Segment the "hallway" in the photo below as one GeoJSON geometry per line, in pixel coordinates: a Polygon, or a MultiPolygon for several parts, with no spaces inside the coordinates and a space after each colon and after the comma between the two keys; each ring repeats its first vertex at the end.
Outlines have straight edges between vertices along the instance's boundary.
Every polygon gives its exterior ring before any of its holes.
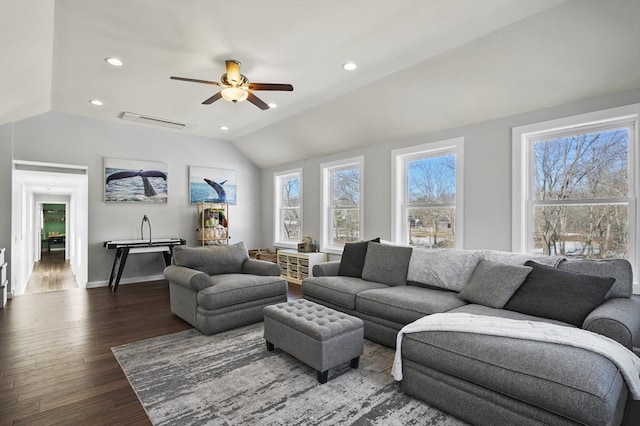
{"type": "Polygon", "coordinates": [[[36,263],[27,284],[25,294],[32,294],[78,288],[75,277],[72,273],[69,261],[64,259],[65,251],[42,251],[42,256],[40,261],[36,263]]]}

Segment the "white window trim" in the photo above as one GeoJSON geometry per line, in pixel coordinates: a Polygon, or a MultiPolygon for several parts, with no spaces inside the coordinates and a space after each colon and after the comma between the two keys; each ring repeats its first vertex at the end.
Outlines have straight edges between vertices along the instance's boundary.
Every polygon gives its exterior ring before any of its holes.
{"type": "Polygon", "coordinates": [[[640,178],[640,164],[638,132],[640,112],[640,103],[619,107],[522,126],[514,127],[512,131],[512,251],[526,253],[529,246],[529,239],[527,225],[531,220],[531,209],[528,204],[530,188],[528,184],[531,164],[530,157],[529,140],[540,133],[565,132],[571,129],[593,125],[605,125],[609,122],[614,122],[626,120],[635,122],[632,127],[634,142],[629,144],[630,170],[629,182],[630,186],[629,203],[629,259],[634,272],[634,283],[638,284],[638,269],[640,265],[638,258],[640,254],[640,208],[639,204],[640,178]]]}
{"type": "Polygon", "coordinates": [[[297,176],[300,181],[300,231],[302,236],[303,230],[303,169],[300,168],[274,173],[274,223],[273,246],[276,247],[293,248],[297,249],[297,242],[287,241],[280,240],[280,216],[282,208],[281,204],[282,200],[282,180],[289,177],[297,176]]]}
{"type": "Polygon", "coordinates": [[[391,151],[392,165],[392,187],[394,203],[392,203],[391,220],[391,228],[392,241],[401,244],[408,244],[408,236],[407,223],[404,219],[403,211],[407,202],[406,197],[407,189],[405,175],[406,171],[405,160],[409,157],[424,155],[434,156],[440,154],[452,153],[456,155],[456,229],[455,244],[457,249],[463,249],[463,214],[464,210],[463,206],[464,158],[464,137],[449,139],[391,151]]]}
{"type": "Polygon", "coordinates": [[[322,188],[321,192],[322,222],[321,251],[333,254],[341,254],[345,246],[332,244],[331,231],[332,233],[331,218],[331,212],[330,208],[332,183],[331,182],[331,170],[351,166],[358,166],[360,182],[359,189],[359,234],[362,238],[364,230],[364,156],[359,156],[346,159],[329,162],[321,164],[322,188]]]}

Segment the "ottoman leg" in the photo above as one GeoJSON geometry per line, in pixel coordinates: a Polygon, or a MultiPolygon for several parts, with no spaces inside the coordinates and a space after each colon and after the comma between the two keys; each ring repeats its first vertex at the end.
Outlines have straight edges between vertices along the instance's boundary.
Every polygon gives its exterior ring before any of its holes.
{"type": "Polygon", "coordinates": [[[359,357],[358,357],[351,359],[350,364],[351,368],[356,369],[359,367],[359,357]]]}
{"type": "Polygon", "coordinates": [[[268,341],[266,341],[266,346],[268,351],[273,351],[275,347],[274,344],[273,344],[268,341]]]}
{"type": "Polygon", "coordinates": [[[324,372],[317,371],[317,378],[319,383],[322,384],[326,383],[328,379],[328,370],[322,371],[324,372]]]}

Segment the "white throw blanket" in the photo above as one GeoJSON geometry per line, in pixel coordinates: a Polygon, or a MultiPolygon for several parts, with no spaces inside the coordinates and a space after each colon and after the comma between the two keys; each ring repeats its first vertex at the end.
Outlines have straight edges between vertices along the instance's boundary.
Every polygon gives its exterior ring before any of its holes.
{"type": "Polygon", "coordinates": [[[392,373],[396,380],[402,380],[402,363],[401,352],[402,340],[405,334],[426,331],[449,331],[491,335],[562,344],[588,350],[608,358],[618,367],[634,399],[640,401],[640,359],[631,351],[617,342],[602,335],[585,330],[542,322],[507,319],[503,318],[462,313],[441,313],[427,316],[408,324],[398,333],[396,350],[392,373]]]}

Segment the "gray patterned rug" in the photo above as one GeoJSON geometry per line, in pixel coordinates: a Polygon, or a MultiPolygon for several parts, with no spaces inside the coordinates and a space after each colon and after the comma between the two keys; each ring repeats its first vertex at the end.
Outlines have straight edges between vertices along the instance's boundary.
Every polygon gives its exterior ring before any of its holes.
{"type": "Polygon", "coordinates": [[[365,425],[465,425],[461,421],[402,393],[398,383],[393,381],[390,371],[394,350],[365,340],[365,349],[358,369],[351,369],[348,362],[342,367],[329,371],[329,381],[323,385],[318,384],[315,371],[277,348],[272,352],[268,352],[263,337],[263,324],[259,323],[211,336],[205,336],[193,329],[111,348],[154,425],[339,425],[354,424],[365,425]]]}

